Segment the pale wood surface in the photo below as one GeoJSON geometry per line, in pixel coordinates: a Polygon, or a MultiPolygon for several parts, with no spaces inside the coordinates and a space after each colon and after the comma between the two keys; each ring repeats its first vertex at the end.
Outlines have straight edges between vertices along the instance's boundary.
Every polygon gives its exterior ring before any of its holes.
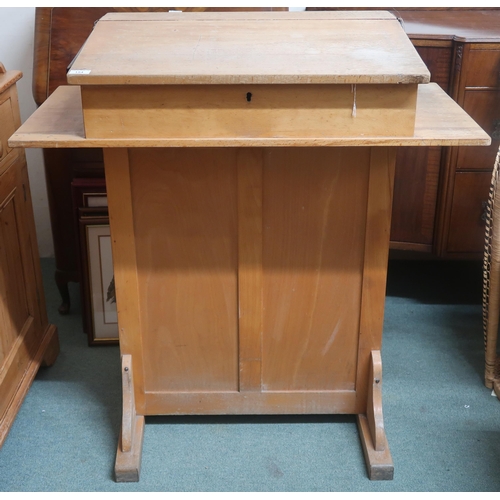
{"type": "Polygon", "coordinates": [[[367,393],[359,377],[368,377],[368,353],[380,347],[385,279],[383,258],[387,253],[388,228],[393,151],[382,148],[146,148],[105,150],[117,292],[122,354],[131,354],[138,379],[135,384],[141,414],[230,413],[365,413],[367,393]],[[362,293],[370,296],[364,321],[362,341],[358,341],[362,293]]]}
{"type": "Polygon", "coordinates": [[[134,372],[135,405],[138,412],[144,416],[144,406],[143,344],[141,318],[138,311],[139,295],[138,271],[134,230],[133,208],[130,176],[129,153],[128,149],[105,149],[104,154],[106,169],[106,176],[109,218],[110,222],[117,309],[119,329],[120,349],[122,354],[133,354],[134,372]]]}
{"type": "Polygon", "coordinates": [[[142,450],[145,421],[144,415],[138,415],[135,403],[133,366],[131,355],[127,354],[122,356],[122,423],[115,464],[115,478],[117,482],[137,482],[139,479],[142,457],[142,450]]]}
{"type": "MultiPolygon", "coordinates": [[[[382,340],[386,281],[389,246],[396,151],[396,148],[371,148],[369,162],[370,166],[367,195],[367,217],[365,238],[363,246],[364,251],[363,274],[361,293],[358,348],[357,380],[368,380],[368,372],[372,351],[381,349],[382,340]]],[[[368,385],[360,384],[358,388],[358,397],[362,400],[366,401],[368,385]]]]}
{"type": "Polygon", "coordinates": [[[381,355],[379,350],[371,351],[368,377],[367,382],[368,387],[367,408],[366,413],[358,415],[358,427],[360,432],[360,436],[365,457],[369,478],[373,480],[392,480],[394,473],[394,467],[385,432],[382,407],[382,362],[381,355]]]}
{"type": "Polygon", "coordinates": [[[145,138],[139,139],[85,139],[79,87],[65,86],[59,87],[47,100],[17,131],[8,142],[13,147],[77,148],[88,147],[146,147],[150,146],[167,147],[191,147],[222,146],[226,147],[271,146],[361,146],[384,145],[388,146],[463,145],[489,145],[492,139],[436,84],[427,84],[418,86],[418,93],[414,135],[407,137],[345,137],[289,138],[276,136],[264,137],[243,137],[229,136],[225,138],[204,137],[200,138],[187,138],[170,137],[150,139],[145,138]]]}
{"type": "Polygon", "coordinates": [[[239,360],[239,391],[260,391],[262,384],[262,361],[263,281],[263,222],[262,218],[263,196],[263,150],[259,148],[243,149],[238,151],[237,158],[238,180],[238,274],[239,360]]]}
{"type": "Polygon", "coordinates": [[[15,83],[22,77],[22,72],[14,70],[6,71],[2,64],[0,67],[0,93],[5,91],[15,83]]]}
{"type": "Polygon", "coordinates": [[[368,187],[370,148],[295,149],[284,148],[266,150],[264,166],[263,199],[263,299],[264,303],[262,365],[263,391],[352,390],[356,389],[356,372],[359,328],[359,315],[367,208],[366,194],[368,187]]]}
{"type": "Polygon", "coordinates": [[[208,85],[82,86],[82,98],[86,138],[136,139],[145,138],[150,139],[170,137],[193,139],[208,137],[215,139],[231,137],[253,137],[314,138],[331,136],[348,137],[413,136],[414,131],[417,84],[399,85],[380,84],[364,85],[251,85],[208,85]]]}
{"type": "Polygon", "coordinates": [[[190,13],[132,14],[108,14],[96,25],[68,74],[68,83],[89,85],[100,84],[218,84],[353,83],[425,83],[429,81],[429,73],[396,18],[390,15],[367,13],[343,14],[339,16],[335,13],[311,13],[263,12],[251,15],[238,13],[194,14],[190,13]]]}
{"type": "Polygon", "coordinates": [[[368,401],[366,414],[369,425],[374,450],[379,452],[384,451],[386,446],[385,431],[383,419],[382,402],[382,361],[380,351],[376,350],[371,352],[371,359],[368,382],[368,401]]]}
{"type": "MultiPolygon", "coordinates": [[[[133,306],[140,319],[144,366],[145,391],[236,391],[238,387],[238,306],[237,298],[238,234],[236,149],[152,149],[130,149],[131,207],[135,240],[138,287],[137,302],[133,306]]],[[[112,220],[111,229],[117,240],[123,233],[117,231],[112,220]]],[[[107,188],[117,190],[117,185],[113,183],[107,188]]],[[[119,266],[121,254],[115,254],[119,266]]],[[[122,307],[117,296],[119,312],[122,307]]]]}

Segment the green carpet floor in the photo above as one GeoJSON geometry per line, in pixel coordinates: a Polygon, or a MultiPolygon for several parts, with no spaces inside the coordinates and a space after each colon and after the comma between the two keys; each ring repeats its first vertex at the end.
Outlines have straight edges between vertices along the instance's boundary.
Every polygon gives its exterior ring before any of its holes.
{"type": "Polygon", "coordinates": [[[121,414],[120,364],[118,347],[89,347],[81,326],[78,286],[71,284],[73,306],[70,316],[58,316],[57,309],[60,299],[53,280],[54,260],[42,259],[49,319],[58,326],[62,351],[54,366],[40,370],[0,453],[0,491],[132,492],[137,491],[237,492],[250,491],[423,492],[494,492],[500,490],[500,403],[483,384],[484,361],[481,310],[481,263],[390,262],[382,355],[384,366],[383,386],[385,426],[395,468],[394,481],[373,482],[368,479],[354,416],[194,417],[156,417],[146,419],[141,477],[139,483],[114,483],[113,471],[121,414]]]}

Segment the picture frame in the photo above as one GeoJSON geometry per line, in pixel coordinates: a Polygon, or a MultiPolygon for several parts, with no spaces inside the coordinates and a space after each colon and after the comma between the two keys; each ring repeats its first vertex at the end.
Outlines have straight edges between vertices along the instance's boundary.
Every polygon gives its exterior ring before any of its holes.
{"type": "Polygon", "coordinates": [[[87,209],[82,211],[79,218],[80,224],[80,238],[82,245],[82,287],[85,322],[89,345],[118,344],[118,328],[116,304],[114,297],[114,281],[109,220],[107,213],[87,209]]]}

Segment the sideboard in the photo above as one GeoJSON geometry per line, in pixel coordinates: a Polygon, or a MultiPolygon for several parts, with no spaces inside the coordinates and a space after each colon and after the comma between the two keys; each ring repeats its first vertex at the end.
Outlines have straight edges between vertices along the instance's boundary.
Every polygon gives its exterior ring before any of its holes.
{"type": "Polygon", "coordinates": [[[53,365],[59,353],[59,341],[56,327],[48,321],[36,236],[30,188],[24,149],[8,147],[8,139],[21,124],[17,88],[17,81],[23,76],[19,70],[8,70],[0,62],[0,448],[4,442],[26,395],[40,367],[53,365]]]}
{"type": "MultiPolygon", "coordinates": [[[[391,234],[391,249],[428,257],[452,259],[478,259],[482,257],[484,234],[484,212],[495,154],[500,144],[500,9],[442,8],[383,8],[393,12],[399,19],[417,51],[429,68],[432,81],[437,83],[474,118],[493,139],[490,147],[471,148],[431,146],[422,148],[406,147],[400,149],[397,159],[391,234]]],[[[68,281],[79,281],[78,245],[72,210],[71,182],[78,177],[104,177],[102,149],[46,149],[44,154],[56,260],[56,281],[63,297],[60,311],[64,314],[69,308],[68,281]]],[[[33,88],[36,103],[41,104],[59,86],[66,83],[67,68],[88,36],[97,20],[110,11],[135,9],[103,8],[53,8],[36,8],[34,77],[33,88]]],[[[152,10],[190,10],[172,7],[152,10]]],[[[259,10],[284,10],[264,8],[259,10]]]]}
{"type": "MultiPolygon", "coordinates": [[[[485,209],[495,156],[500,144],[500,8],[386,8],[396,15],[431,74],[431,81],[438,83],[459,105],[463,107],[492,138],[491,146],[484,148],[436,147],[420,148],[401,148],[397,160],[391,235],[391,249],[396,250],[410,250],[445,259],[481,259],[484,247],[485,209]]],[[[309,8],[306,10],[339,10],[335,8],[309,8]]]]}

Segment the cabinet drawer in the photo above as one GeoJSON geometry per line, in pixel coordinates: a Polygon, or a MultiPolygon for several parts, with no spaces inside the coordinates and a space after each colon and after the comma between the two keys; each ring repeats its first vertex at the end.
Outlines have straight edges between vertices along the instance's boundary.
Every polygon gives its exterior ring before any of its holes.
{"type": "Polygon", "coordinates": [[[470,51],[466,65],[467,66],[465,84],[466,87],[500,87],[500,47],[496,50],[480,50],[474,49],[470,51]]]}
{"type": "Polygon", "coordinates": [[[467,169],[465,170],[478,169],[485,170],[492,169],[500,143],[500,89],[498,90],[469,90],[465,92],[463,107],[468,114],[491,136],[492,142],[490,146],[459,147],[457,169],[467,169]]]}
{"type": "Polygon", "coordinates": [[[487,202],[491,178],[491,172],[458,172],[455,176],[454,187],[447,248],[447,253],[482,253],[484,248],[485,226],[485,203],[487,202]]]}

